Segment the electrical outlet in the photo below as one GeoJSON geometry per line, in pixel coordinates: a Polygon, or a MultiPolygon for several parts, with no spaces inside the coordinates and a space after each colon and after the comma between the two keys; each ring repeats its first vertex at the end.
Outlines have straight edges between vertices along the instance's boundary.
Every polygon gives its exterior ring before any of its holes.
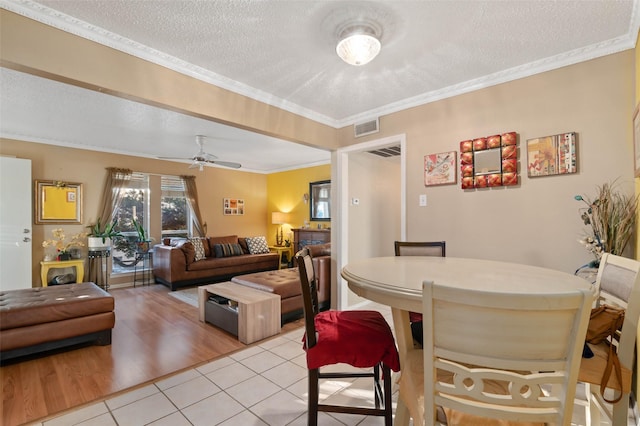
{"type": "Polygon", "coordinates": [[[419,197],[419,206],[423,207],[426,206],[427,206],[427,195],[425,194],[421,194],[419,197]]]}

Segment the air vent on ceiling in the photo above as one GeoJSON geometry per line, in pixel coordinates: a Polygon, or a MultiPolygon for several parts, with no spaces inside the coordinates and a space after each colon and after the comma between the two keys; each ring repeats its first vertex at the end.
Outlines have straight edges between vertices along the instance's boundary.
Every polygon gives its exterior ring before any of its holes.
{"type": "Polygon", "coordinates": [[[401,154],[401,149],[400,145],[395,145],[397,146],[391,146],[378,149],[377,150],[367,151],[369,153],[383,157],[389,157],[400,156],[401,154]]]}
{"type": "Polygon", "coordinates": [[[359,137],[379,132],[379,121],[377,117],[375,119],[368,121],[360,123],[354,124],[354,133],[355,137],[359,137]]]}

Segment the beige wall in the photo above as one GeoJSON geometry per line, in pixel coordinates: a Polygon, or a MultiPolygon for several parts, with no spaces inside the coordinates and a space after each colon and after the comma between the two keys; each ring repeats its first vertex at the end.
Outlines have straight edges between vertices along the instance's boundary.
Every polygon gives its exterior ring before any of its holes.
{"type": "MultiPolygon", "coordinates": [[[[400,178],[401,170],[399,157],[386,159],[364,152],[350,154],[348,162],[349,176],[349,199],[355,198],[359,201],[357,205],[350,203],[348,207],[349,261],[380,256],[394,256],[394,241],[401,238],[400,217],[400,178]]],[[[347,304],[352,306],[364,300],[349,290],[347,304]]]]}
{"type": "MultiPolygon", "coordinates": [[[[56,180],[83,183],[84,203],[83,225],[63,225],[68,235],[87,231],[85,226],[95,222],[106,177],[106,167],[128,168],[139,172],[172,175],[195,175],[202,216],[208,227],[208,236],[235,235],[241,236],[267,235],[267,176],[262,174],[242,172],[221,168],[205,167],[203,172],[194,171],[186,164],[61,147],[3,139],[0,139],[0,155],[8,155],[32,160],[32,179],[56,180]],[[223,198],[242,198],[245,202],[245,214],[241,216],[223,216],[223,198]]],[[[44,257],[44,251],[40,244],[44,239],[49,238],[51,230],[61,225],[33,225],[33,286],[40,286],[39,261],[44,257]]],[[[158,243],[160,238],[160,226],[151,224],[152,235],[158,243]]],[[[131,278],[127,277],[112,283],[129,282],[131,278]]],[[[24,195],[32,198],[32,193],[24,195]]]]}
{"type": "Polygon", "coordinates": [[[634,52],[631,50],[406,110],[380,118],[381,133],[354,140],[351,127],[339,130],[340,145],[344,146],[398,134],[406,133],[407,147],[407,240],[447,240],[447,256],[497,259],[542,266],[573,273],[575,269],[593,259],[576,241],[584,234],[578,211],[579,203],[572,198],[577,194],[594,194],[596,186],[618,178],[625,192],[633,192],[633,157],[629,121],[630,107],[634,101],[634,52]],[[446,186],[424,187],[423,158],[426,154],[458,150],[460,141],[514,130],[519,136],[520,184],[516,187],[463,191],[459,184],[446,186]],[[526,139],[572,131],[578,134],[578,173],[570,175],[528,178],[526,171],[526,139]],[[428,207],[418,207],[419,194],[428,194],[428,207]]]}

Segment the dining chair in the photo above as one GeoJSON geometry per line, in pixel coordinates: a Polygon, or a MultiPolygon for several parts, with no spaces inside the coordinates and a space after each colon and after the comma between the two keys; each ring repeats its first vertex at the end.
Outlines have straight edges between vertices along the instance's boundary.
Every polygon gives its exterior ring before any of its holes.
{"type": "MultiPolygon", "coordinates": [[[[395,251],[395,256],[424,256],[445,257],[446,253],[446,241],[420,242],[408,242],[394,241],[395,251]]],[[[415,312],[410,312],[409,315],[411,325],[412,335],[415,343],[422,345],[422,314],[415,312]]]]}
{"type": "Polygon", "coordinates": [[[392,411],[391,370],[400,371],[399,357],[390,326],[379,312],[360,310],[343,311],[329,310],[320,312],[317,291],[317,281],[309,248],[304,248],[296,254],[302,290],[305,330],[305,334],[303,339],[308,371],[308,425],[313,426],[317,425],[318,412],[346,413],[373,416],[383,416],[386,426],[392,426],[392,411]],[[321,404],[319,400],[319,392],[320,380],[330,379],[364,378],[373,378],[374,407],[321,404]],[[334,367],[321,372],[320,368],[335,364],[349,364],[357,370],[336,372],[334,367]]]}
{"type": "Polygon", "coordinates": [[[619,340],[614,339],[612,344],[617,345],[617,352],[622,371],[622,385],[612,373],[606,392],[607,399],[611,400],[622,393],[621,399],[613,404],[607,403],[601,395],[600,390],[601,379],[607,363],[610,342],[603,342],[597,345],[588,344],[595,356],[588,358],[582,358],[578,380],[585,384],[585,394],[583,399],[578,399],[578,403],[586,406],[586,425],[602,425],[601,414],[605,415],[610,423],[614,425],[626,425],[629,411],[632,374],[634,366],[638,323],[640,316],[640,262],[619,256],[605,253],[601,259],[595,284],[597,293],[596,306],[606,304],[626,308],[625,317],[622,329],[619,333],[619,340]]]}
{"type": "Polygon", "coordinates": [[[590,289],[579,289],[553,294],[510,293],[454,288],[425,281],[423,285],[424,345],[422,350],[410,350],[402,367],[400,382],[400,395],[416,425],[469,425],[486,424],[486,419],[499,419],[501,425],[570,425],[582,350],[594,294],[590,289]]]}
{"type": "Polygon", "coordinates": [[[446,241],[422,242],[407,242],[395,241],[394,245],[395,247],[395,256],[436,256],[445,257],[446,241]]]}

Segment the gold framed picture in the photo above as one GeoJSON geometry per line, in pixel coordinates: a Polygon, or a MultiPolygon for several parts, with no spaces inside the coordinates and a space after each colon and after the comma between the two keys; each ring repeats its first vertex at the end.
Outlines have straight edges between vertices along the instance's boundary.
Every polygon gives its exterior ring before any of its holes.
{"type": "Polygon", "coordinates": [[[34,188],[35,200],[35,224],[81,224],[83,211],[83,187],[81,183],[76,183],[56,181],[35,180],[34,188]]]}

